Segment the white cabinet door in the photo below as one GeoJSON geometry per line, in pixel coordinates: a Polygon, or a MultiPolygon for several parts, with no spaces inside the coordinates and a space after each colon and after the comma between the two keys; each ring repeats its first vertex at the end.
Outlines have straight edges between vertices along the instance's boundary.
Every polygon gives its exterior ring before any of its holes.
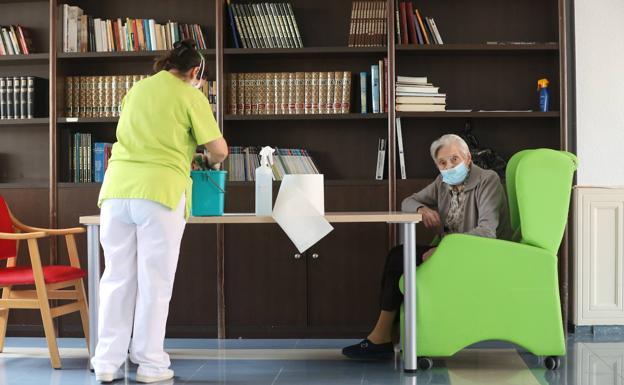
{"type": "Polygon", "coordinates": [[[574,201],[575,218],[574,231],[576,243],[574,255],[574,317],[576,325],[624,325],[624,189],[588,188],[575,188],[574,201]]]}

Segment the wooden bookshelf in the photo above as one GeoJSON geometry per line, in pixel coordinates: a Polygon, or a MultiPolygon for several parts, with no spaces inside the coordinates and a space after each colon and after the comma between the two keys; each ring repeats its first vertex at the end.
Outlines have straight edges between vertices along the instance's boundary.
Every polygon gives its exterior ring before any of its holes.
{"type": "MultiPolygon", "coordinates": [[[[421,14],[434,17],[446,44],[420,46],[395,44],[394,0],[387,0],[389,38],[385,47],[347,48],[351,2],[328,0],[291,0],[305,48],[234,49],[225,0],[135,0],[76,0],[70,4],[82,7],[87,14],[102,18],[133,17],[201,24],[210,48],[204,51],[210,76],[218,81],[217,119],[230,146],[271,145],[287,148],[306,148],[325,175],[326,211],[378,211],[398,209],[403,198],[428,184],[437,174],[428,152],[430,142],[444,133],[457,132],[469,123],[483,147],[493,148],[506,159],[519,150],[533,147],[568,148],[568,53],[566,0],[531,2],[484,0],[477,2],[419,2],[421,14]],[[232,72],[283,72],[344,70],[353,72],[351,114],[228,115],[225,76],[232,72]],[[394,112],[394,76],[426,76],[447,95],[447,109],[472,109],[468,112],[394,112]],[[387,114],[359,114],[357,74],[384,57],[388,58],[390,95],[387,114]],[[401,180],[397,169],[395,120],[401,117],[408,180],[401,180]],[[537,112],[536,80],[542,77],[551,79],[551,112],[537,112]],[[378,138],[388,138],[385,180],[374,180],[378,138]],[[490,41],[529,41],[535,44],[486,44],[490,41]]],[[[370,330],[377,315],[378,283],[387,250],[397,240],[393,225],[343,225],[296,260],[294,247],[277,226],[188,226],[183,242],[168,325],[169,337],[360,337],[370,330]],[[202,306],[192,306],[182,292],[194,292],[203,299],[202,306]]],[[[6,166],[5,176],[0,173],[0,191],[12,204],[24,196],[43,203],[43,209],[16,202],[13,209],[38,226],[67,227],[78,225],[78,216],[96,213],[100,183],[71,183],[69,179],[69,134],[76,132],[92,133],[94,141],[114,141],[117,118],[64,118],[64,77],[69,76],[137,74],[150,73],[153,60],[163,51],[63,53],[58,7],[63,1],[0,1],[0,24],[20,24],[31,28],[37,53],[20,57],[0,56],[0,75],[35,75],[50,79],[51,118],[0,122],[0,171],[6,166]],[[49,131],[24,127],[44,127],[47,123],[49,131]],[[32,153],[33,148],[51,150],[32,153]],[[20,182],[24,177],[36,182],[20,182]]],[[[227,185],[226,212],[254,211],[254,182],[232,182],[227,185]]],[[[70,318],[59,321],[60,336],[80,336],[79,320],[70,318]]],[[[561,254],[562,308],[567,313],[567,253],[561,254]]],[[[54,260],[66,261],[65,249],[49,248],[54,260]]],[[[17,318],[12,316],[9,332],[20,335],[17,318]]],[[[20,319],[22,324],[40,325],[34,317],[20,319]]],[[[78,239],[79,250],[86,256],[86,239],[78,239]]],[[[419,228],[419,240],[426,241],[427,233],[419,228]]]]}
{"type": "Polygon", "coordinates": [[[30,119],[8,119],[0,120],[0,126],[13,126],[20,125],[18,126],[37,125],[45,125],[49,124],[49,118],[32,118],[30,119]]]}

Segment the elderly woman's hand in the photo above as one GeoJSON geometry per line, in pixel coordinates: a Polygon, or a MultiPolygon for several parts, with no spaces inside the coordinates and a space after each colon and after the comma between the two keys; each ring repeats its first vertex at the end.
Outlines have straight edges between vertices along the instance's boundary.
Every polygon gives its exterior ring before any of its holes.
{"type": "Polygon", "coordinates": [[[422,215],[423,222],[426,228],[431,229],[437,230],[441,229],[441,220],[438,212],[427,207],[423,206],[416,211],[422,215]]]}

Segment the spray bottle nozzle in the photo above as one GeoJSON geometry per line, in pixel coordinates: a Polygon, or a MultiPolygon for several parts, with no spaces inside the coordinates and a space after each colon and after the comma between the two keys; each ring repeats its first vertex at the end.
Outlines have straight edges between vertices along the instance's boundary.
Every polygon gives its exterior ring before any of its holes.
{"type": "Polygon", "coordinates": [[[266,146],[262,148],[260,152],[261,160],[260,164],[263,166],[265,165],[269,167],[273,165],[273,154],[276,150],[274,149],[269,146],[266,146]]]}

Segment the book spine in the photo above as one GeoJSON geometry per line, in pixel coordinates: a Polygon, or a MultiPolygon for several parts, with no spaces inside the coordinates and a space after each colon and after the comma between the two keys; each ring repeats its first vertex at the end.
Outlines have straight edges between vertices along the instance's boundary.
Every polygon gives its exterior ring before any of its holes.
{"type": "Polygon", "coordinates": [[[93,166],[94,182],[99,183],[103,182],[104,170],[104,147],[105,143],[95,142],[93,149],[93,166]]]}
{"type": "Polygon", "coordinates": [[[250,34],[247,27],[245,20],[239,5],[235,4],[231,4],[232,10],[234,15],[235,23],[237,27],[243,48],[253,48],[250,40],[250,34]]]}
{"type": "Polygon", "coordinates": [[[288,14],[289,20],[293,30],[296,44],[295,47],[300,48],[304,47],[303,46],[302,38],[300,34],[294,13],[293,9],[290,3],[286,3],[286,6],[288,10],[288,14]]]}
{"type": "Polygon", "coordinates": [[[267,13],[271,27],[275,42],[275,46],[279,48],[285,48],[284,40],[282,39],[281,32],[279,26],[279,20],[277,19],[277,15],[274,8],[273,4],[269,3],[263,3],[267,13]]]}
{"type": "Polygon", "coordinates": [[[379,96],[380,96],[379,89],[379,65],[371,65],[371,79],[372,101],[372,113],[379,113],[380,109],[379,96]]]}
{"type": "Polygon", "coordinates": [[[245,15],[247,21],[250,28],[252,40],[254,43],[254,48],[263,48],[263,44],[259,34],[259,32],[256,26],[254,15],[252,14],[250,6],[247,4],[241,4],[241,8],[245,15]]]}
{"type": "Polygon", "coordinates": [[[266,114],[266,73],[257,73],[256,76],[256,88],[257,112],[258,114],[262,115],[266,114]]]}
{"type": "Polygon", "coordinates": [[[276,24],[274,18],[274,16],[268,3],[261,3],[260,5],[263,9],[267,23],[267,25],[271,39],[273,47],[282,48],[281,43],[278,37],[278,33],[276,28],[276,24]]]}
{"type": "Polygon", "coordinates": [[[303,114],[305,111],[305,73],[301,72],[295,72],[295,114],[303,114]]]}
{"type": "Polygon", "coordinates": [[[275,89],[274,91],[275,84],[275,80],[274,73],[265,73],[265,88],[264,92],[266,104],[265,114],[275,114],[275,89]]]}
{"type": "Polygon", "coordinates": [[[409,38],[414,45],[418,44],[419,41],[417,37],[416,28],[414,17],[413,7],[411,1],[406,3],[401,3],[405,5],[405,10],[406,20],[409,31],[409,38]]]}
{"type": "Polygon", "coordinates": [[[399,156],[400,169],[401,175],[401,179],[407,179],[406,172],[405,163],[404,150],[402,132],[401,122],[400,118],[396,118],[396,124],[397,144],[397,148],[399,156]]]}
{"type": "Polygon", "coordinates": [[[378,152],[376,170],[376,174],[375,179],[378,180],[383,180],[384,171],[385,155],[385,146],[386,148],[385,142],[386,142],[384,138],[380,138],[378,144],[378,152]]]}
{"type": "Polygon", "coordinates": [[[311,76],[311,114],[319,114],[319,80],[320,72],[313,72],[311,76]]]}
{"type": "Polygon", "coordinates": [[[236,92],[237,108],[236,110],[237,114],[241,115],[245,114],[245,99],[244,95],[245,87],[245,73],[238,73],[237,76],[238,82],[236,92]]]}
{"type": "Polygon", "coordinates": [[[398,0],[395,0],[394,8],[395,12],[395,18],[396,40],[396,44],[402,44],[402,33],[401,22],[400,9],[398,0]]]}
{"type": "Polygon", "coordinates": [[[312,83],[311,85],[312,73],[310,72],[305,72],[304,75],[304,113],[307,114],[311,114],[312,112],[312,83]]]}
{"type": "Polygon", "coordinates": [[[288,107],[287,114],[296,114],[296,74],[290,71],[288,74],[288,107]]]}
{"type": "Polygon", "coordinates": [[[244,94],[244,114],[249,116],[252,112],[253,87],[253,73],[245,73],[245,77],[244,86],[245,87],[244,94]]]}
{"type": "Polygon", "coordinates": [[[319,72],[319,114],[325,114],[327,110],[327,105],[328,81],[327,72],[319,72]]]}
{"type": "Polygon", "coordinates": [[[431,44],[428,34],[419,11],[420,10],[416,9],[415,12],[418,23],[422,32],[424,43],[425,44],[431,44]]]}
{"type": "Polygon", "coordinates": [[[21,115],[21,79],[18,77],[13,77],[13,115],[14,119],[20,119],[21,115]]]}
{"type": "Polygon", "coordinates": [[[20,80],[21,87],[20,90],[20,118],[22,119],[33,118],[32,113],[29,114],[28,107],[28,97],[29,87],[27,77],[21,77],[20,80]]]}
{"type": "Polygon", "coordinates": [[[229,99],[228,113],[235,115],[237,114],[237,93],[238,79],[236,73],[229,73],[228,101],[229,99]]]}
{"type": "Polygon", "coordinates": [[[385,76],[383,70],[384,72],[384,64],[383,60],[379,60],[378,62],[379,76],[379,91],[380,111],[378,111],[382,113],[384,112],[385,90],[385,76]]]}
{"type": "Polygon", "coordinates": [[[280,75],[280,114],[289,114],[289,77],[288,73],[282,72],[280,75]]]}
{"type": "Polygon", "coordinates": [[[7,89],[6,88],[6,78],[4,77],[0,77],[0,119],[7,119],[6,102],[7,89]]]}
{"type": "Polygon", "coordinates": [[[423,33],[421,30],[420,24],[419,23],[416,17],[416,15],[415,13],[411,15],[411,17],[415,26],[415,30],[416,30],[418,44],[423,45],[425,44],[425,39],[424,41],[423,33]]]}
{"type": "Polygon", "coordinates": [[[431,18],[431,22],[436,36],[438,41],[438,44],[444,44],[440,34],[439,30],[435,21],[435,19],[431,18]]]}
{"type": "Polygon", "coordinates": [[[355,11],[357,2],[353,0],[351,10],[351,15],[349,31],[348,40],[348,47],[354,47],[354,41],[355,21],[355,11]]]}
{"type": "Polygon", "coordinates": [[[13,83],[13,77],[7,77],[6,80],[6,102],[5,106],[6,110],[6,115],[7,119],[13,119],[14,117],[14,112],[13,103],[14,99],[13,94],[14,90],[13,83]]]}
{"type": "Polygon", "coordinates": [[[359,80],[360,88],[360,111],[363,115],[367,113],[367,86],[368,82],[367,77],[367,73],[365,72],[360,72],[360,82],[359,80]]]}
{"type": "Polygon", "coordinates": [[[327,73],[327,90],[326,107],[324,113],[329,114],[333,113],[334,100],[335,86],[336,86],[335,81],[335,74],[332,70],[327,73]]]}
{"type": "Polygon", "coordinates": [[[344,86],[344,75],[343,71],[336,71],[334,74],[334,81],[335,85],[334,89],[333,98],[332,113],[337,114],[342,113],[342,105],[344,86]]]}
{"type": "Polygon", "coordinates": [[[351,72],[347,71],[342,72],[343,82],[343,86],[341,106],[341,113],[349,113],[351,105],[351,97],[352,77],[351,72]]]}
{"type": "MultiPolygon", "coordinates": [[[[234,48],[239,48],[242,43],[242,39],[240,36],[240,27],[238,27],[238,22],[236,19],[231,2],[227,0],[226,5],[228,17],[229,22],[232,35],[232,40],[234,44],[234,48]],[[241,42],[239,45],[239,38],[241,42]]],[[[245,45],[242,46],[246,49],[245,45]]]]}
{"type": "Polygon", "coordinates": [[[383,59],[383,68],[384,88],[385,96],[383,100],[383,111],[388,112],[389,87],[388,70],[388,59],[387,57],[383,59]]]}

